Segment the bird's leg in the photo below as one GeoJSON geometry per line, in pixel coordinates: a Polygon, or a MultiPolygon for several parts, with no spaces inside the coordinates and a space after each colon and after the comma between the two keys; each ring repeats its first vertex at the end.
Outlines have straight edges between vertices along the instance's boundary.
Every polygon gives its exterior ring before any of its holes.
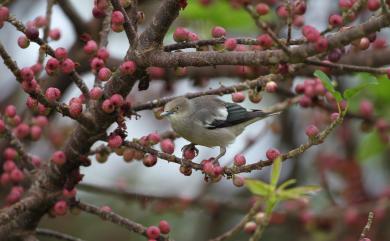
{"type": "Polygon", "coordinates": [[[187,150],[190,150],[195,152],[195,156],[197,156],[199,154],[199,150],[197,149],[195,144],[194,143],[190,143],[190,144],[183,146],[181,150],[184,156],[184,152],[187,150]]]}
{"type": "Polygon", "coordinates": [[[213,164],[214,164],[218,163],[219,159],[226,154],[226,149],[227,148],[220,146],[220,152],[218,156],[213,160],[213,164]]]}

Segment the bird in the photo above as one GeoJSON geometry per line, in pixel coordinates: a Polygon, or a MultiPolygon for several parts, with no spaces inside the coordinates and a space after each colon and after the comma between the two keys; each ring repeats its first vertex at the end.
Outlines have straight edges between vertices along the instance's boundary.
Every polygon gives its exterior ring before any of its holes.
{"type": "Polygon", "coordinates": [[[266,112],[255,109],[249,110],[238,104],[223,101],[216,95],[204,95],[190,99],[185,97],[178,97],[165,104],[164,109],[161,115],[167,119],[170,123],[172,128],[177,134],[190,142],[190,144],[183,147],[182,150],[190,149],[195,150],[197,156],[198,152],[195,145],[199,145],[211,148],[216,147],[220,147],[220,152],[213,162],[217,163],[220,158],[225,155],[227,146],[233,143],[237,136],[241,134],[247,126],[257,121],[280,113],[281,112],[266,112]]]}

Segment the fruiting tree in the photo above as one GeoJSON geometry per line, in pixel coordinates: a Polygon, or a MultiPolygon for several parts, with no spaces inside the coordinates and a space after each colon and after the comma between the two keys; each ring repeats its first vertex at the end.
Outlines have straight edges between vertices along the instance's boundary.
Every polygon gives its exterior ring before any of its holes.
{"type": "MultiPolygon", "coordinates": [[[[389,223],[389,167],[388,163],[389,137],[390,70],[384,67],[390,64],[390,51],[387,47],[386,30],[390,25],[390,0],[349,0],[319,1],[291,0],[142,0],[93,0],[86,8],[86,1],[46,0],[46,10],[31,20],[19,15],[30,7],[29,1],[0,0],[0,53],[2,61],[1,90],[15,80],[19,85],[11,91],[0,90],[0,201],[0,240],[44,240],[49,237],[65,240],[81,240],[70,235],[51,229],[56,228],[90,240],[257,240],[368,240],[389,240],[390,234],[385,228],[389,223]],[[160,115],[166,103],[178,96],[192,98],[205,95],[219,95],[226,100],[256,109],[281,112],[280,116],[263,121],[263,127],[254,135],[246,135],[235,142],[234,148],[217,163],[212,162],[213,155],[202,148],[199,154],[189,149],[180,152],[182,138],[172,131],[160,115]],[[148,186],[142,183],[126,183],[119,186],[101,186],[83,181],[94,167],[115,161],[119,158],[147,173],[153,169],[174,174],[170,185],[179,179],[186,183],[202,181],[202,193],[191,197],[171,196],[169,188],[157,181],[153,185],[165,192],[155,194],[141,191],[148,186]],[[102,194],[137,203],[130,213],[123,207],[101,205],[102,194]],[[57,44],[69,34],[58,21],[61,10],[77,36],[67,48],[57,44]],[[104,219],[80,222],[81,228],[74,227],[80,211],[104,219]],[[35,57],[26,64],[24,52],[38,46],[35,57]],[[133,134],[150,123],[154,124],[153,130],[138,136],[133,134]],[[127,232],[121,233],[105,225],[110,222],[121,227],[127,232]],[[261,181],[268,169],[272,169],[269,181],[261,181]],[[90,20],[81,17],[86,10],[93,14],[90,20]],[[200,217],[187,214],[200,209],[200,217]],[[10,40],[11,33],[18,33],[18,37],[10,40]],[[219,183],[228,183],[229,192],[219,183]],[[281,164],[290,166],[281,172],[281,164]],[[155,132],[161,125],[165,131],[155,132]],[[318,186],[302,186],[309,182],[318,186]],[[193,83],[192,88],[182,83],[193,83]],[[270,144],[275,137],[280,140],[270,144]],[[314,193],[310,200],[306,195],[314,193]]],[[[113,172],[107,167],[104,172],[113,172]]]]}

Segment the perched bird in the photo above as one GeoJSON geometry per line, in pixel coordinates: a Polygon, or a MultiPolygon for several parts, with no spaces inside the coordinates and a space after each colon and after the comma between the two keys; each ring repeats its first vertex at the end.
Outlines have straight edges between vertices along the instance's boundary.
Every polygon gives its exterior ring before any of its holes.
{"type": "Polygon", "coordinates": [[[214,162],[217,162],[226,152],[226,147],[234,141],[236,137],[244,131],[245,127],[259,120],[279,113],[280,112],[267,113],[260,110],[249,110],[237,104],[226,102],[220,99],[215,95],[207,95],[190,99],[183,97],[176,98],[165,105],[164,111],[161,115],[169,120],[173,129],[178,134],[192,143],[182,148],[190,148],[196,151],[195,145],[210,147],[220,146],[220,154],[215,158],[214,162]]]}

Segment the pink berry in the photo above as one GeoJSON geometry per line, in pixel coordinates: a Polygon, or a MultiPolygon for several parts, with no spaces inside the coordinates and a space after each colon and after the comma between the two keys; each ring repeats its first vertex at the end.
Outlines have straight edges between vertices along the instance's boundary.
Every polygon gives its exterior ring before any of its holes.
{"type": "Polygon", "coordinates": [[[52,58],[48,60],[46,64],[46,71],[48,70],[53,71],[57,69],[60,63],[56,58],[52,58]]]}
{"type": "Polygon", "coordinates": [[[0,22],[6,21],[8,19],[9,15],[9,9],[7,7],[3,6],[1,6],[0,9],[0,22]]]}
{"type": "MultiPolygon", "coordinates": [[[[101,59],[97,57],[95,57],[91,60],[90,65],[91,69],[95,71],[99,71],[100,69],[104,67],[104,61],[101,59]]],[[[103,72],[102,74],[103,76],[101,77],[106,78],[108,74],[108,72],[103,72]]],[[[110,74],[111,76],[111,73],[110,74]]]]}
{"type": "Polygon", "coordinates": [[[121,11],[113,11],[112,14],[111,22],[114,24],[123,24],[125,20],[125,18],[121,11]]]}
{"type": "Polygon", "coordinates": [[[68,53],[66,49],[64,48],[60,47],[55,50],[55,54],[54,54],[56,59],[61,60],[63,60],[67,58],[68,57],[68,53]]]}
{"type": "Polygon", "coordinates": [[[157,162],[157,157],[154,155],[148,153],[148,154],[145,155],[143,159],[143,163],[146,167],[150,167],[154,166],[157,162]]]}
{"type": "Polygon", "coordinates": [[[105,48],[100,48],[97,52],[97,57],[105,61],[106,60],[108,59],[110,55],[107,49],[105,48]]]}
{"type": "Polygon", "coordinates": [[[54,152],[51,158],[52,161],[57,165],[61,165],[65,164],[66,160],[66,157],[64,152],[62,151],[57,151],[55,152],[54,152]]]}
{"type": "Polygon", "coordinates": [[[32,140],[38,140],[41,136],[42,132],[42,128],[38,126],[35,125],[31,127],[30,130],[30,136],[32,140]]]}
{"type": "Polygon", "coordinates": [[[154,226],[149,226],[146,230],[146,234],[149,239],[157,239],[160,235],[160,229],[158,227],[154,226]]]}
{"type": "Polygon", "coordinates": [[[236,93],[232,93],[232,101],[238,103],[240,103],[244,101],[245,100],[245,96],[244,93],[240,92],[234,92],[236,93]]]}
{"type": "Polygon", "coordinates": [[[9,184],[11,180],[10,177],[11,176],[7,173],[2,173],[0,177],[0,184],[4,186],[9,184]]]}
{"type": "Polygon", "coordinates": [[[303,34],[309,42],[317,42],[317,41],[319,38],[321,36],[319,31],[313,27],[308,25],[306,25],[302,28],[302,32],[303,34]]]}
{"type": "Polygon", "coordinates": [[[323,37],[319,37],[316,43],[316,48],[317,52],[323,52],[327,50],[328,46],[328,42],[327,38],[323,37]]]}
{"type": "Polygon", "coordinates": [[[269,148],[271,149],[268,149],[266,153],[266,157],[270,160],[274,160],[279,156],[281,155],[280,151],[274,148],[269,148]]]}
{"type": "Polygon", "coordinates": [[[347,9],[352,7],[353,3],[351,0],[339,0],[339,7],[342,9],[347,9]]]}
{"type": "Polygon", "coordinates": [[[311,98],[305,95],[303,97],[302,95],[299,99],[299,101],[298,101],[300,106],[304,108],[310,107],[312,105],[312,101],[311,98]]]}
{"type": "Polygon", "coordinates": [[[74,71],[75,67],[75,63],[70,59],[68,58],[64,60],[61,64],[61,71],[66,74],[68,74],[74,71]]]}
{"type": "Polygon", "coordinates": [[[260,16],[268,14],[269,10],[269,6],[267,4],[263,3],[260,3],[256,5],[256,11],[260,16]]]}
{"type": "Polygon", "coordinates": [[[69,106],[69,112],[71,117],[75,118],[81,115],[82,111],[83,108],[81,103],[77,102],[72,102],[69,106]]]}
{"type": "Polygon", "coordinates": [[[379,9],[381,5],[380,0],[368,0],[367,4],[367,8],[371,11],[375,11],[379,9]]]}
{"type": "Polygon", "coordinates": [[[38,168],[40,167],[42,162],[40,158],[35,156],[31,156],[31,163],[32,163],[34,167],[38,168]]]}
{"type": "Polygon", "coordinates": [[[328,22],[329,20],[329,24],[334,27],[337,26],[339,26],[343,24],[343,19],[341,15],[337,14],[334,14],[330,16],[328,22]]]}
{"type": "Polygon", "coordinates": [[[173,34],[173,37],[174,41],[178,42],[182,42],[187,41],[189,37],[189,34],[190,30],[189,32],[186,28],[180,27],[178,27],[173,34]]]}
{"type": "Polygon", "coordinates": [[[275,93],[277,91],[278,87],[279,86],[275,83],[277,82],[272,81],[268,81],[270,82],[267,82],[265,87],[265,91],[269,93],[275,93]]]}
{"type": "Polygon", "coordinates": [[[168,234],[170,231],[170,227],[169,223],[165,220],[161,220],[159,223],[158,229],[159,228],[162,234],[168,234]]]}
{"type": "Polygon", "coordinates": [[[163,140],[160,143],[160,147],[163,152],[168,154],[172,154],[174,152],[175,146],[172,140],[168,138],[163,140]]]}
{"type": "Polygon", "coordinates": [[[63,216],[67,213],[68,209],[68,205],[67,204],[64,200],[59,200],[61,201],[57,201],[53,207],[53,213],[57,216],[63,216]]]}
{"type": "Polygon", "coordinates": [[[121,97],[123,96],[119,94],[115,94],[111,96],[110,99],[111,103],[116,107],[119,107],[123,105],[124,101],[123,97],[121,97]]]}
{"type": "Polygon", "coordinates": [[[89,40],[85,45],[83,48],[84,52],[87,54],[92,54],[96,52],[98,47],[96,42],[93,40],[89,40]]]}
{"type": "Polygon", "coordinates": [[[24,177],[25,177],[23,172],[20,169],[16,168],[12,170],[10,174],[10,178],[14,183],[18,183],[22,181],[23,181],[24,177]]]}
{"type": "Polygon", "coordinates": [[[217,38],[224,37],[226,35],[226,31],[223,27],[217,26],[213,28],[212,31],[212,36],[213,38],[217,38]]]}
{"type": "Polygon", "coordinates": [[[52,40],[56,41],[60,39],[61,37],[61,33],[60,29],[56,28],[54,28],[49,31],[49,36],[52,40]]]}
{"type": "Polygon", "coordinates": [[[277,15],[282,18],[287,18],[289,15],[289,13],[286,7],[287,6],[282,5],[280,6],[276,9],[276,11],[277,15]]]}
{"type": "Polygon", "coordinates": [[[238,175],[234,175],[233,178],[233,184],[237,187],[242,187],[244,185],[245,179],[242,177],[238,175]]]}
{"type": "Polygon", "coordinates": [[[253,221],[249,221],[251,222],[248,222],[245,224],[243,229],[244,231],[245,232],[249,234],[253,234],[255,231],[257,227],[256,223],[253,221]]]}
{"type": "Polygon", "coordinates": [[[24,35],[23,35],[19,37],[17,41],[19,47],[23,49],[27,48],[28,46],[29,48],[30,43],[29,39],[24,35]]]}
{"type": "Polygon", "coordinates": [[[30,129],[28,125],[24,123],[19,124],[14,130],[14,132],[15,136],[19,139],[22,139],[28,136],[29,135],[30,129]]]}
{"type": "Polygon", "coordinates": [[[259,45],[266,49],[270,48],[271,46],[272,48],[273,41],[271,37],[267,34],[263,34],[261,35],[256,39],[259,41],[259,45]]]}
{"type": "Polygon", "coordinates": [[[224,42],[224,46],[226,50],[231,51],[235,50],[237,46],[237,40],[234,38],[229,38],[224,42]]]}
{"type": "Polygon", "coordinates": [[[117,148],[121,146],[123,142],[123,141],[122,137],[116,134],[113,134],[109,136],[108,142],[108,146],[112,148],[117,148]]]}
{"type": "Polygon", "coordinates": [[[77,192],[76,188],[71,189],[73,190],[67,190],[66,188],[64,189],[63,190],[63,196],[66,198],[73,198],[75,197],[77,192]]]}
{"type": "Polygon", "coordinates": [[[48,123],[48,120],[46,116],[39,115],[41,116],[37,116],[35,119],[35,121],[36,125],[40,126],[42,128],[48,125],[49,121],[48,123]]]}
{"type": "Polygon", "coordinates": [[[99,8],[95,6],[94,8],[93,6],[92,13],[95,18],[101,18],[105,17],[106,14],[105,14],[104,10],[99,8]]]}
{"type": "Polygon", "coordinates": [[[121,24],[116,24],[112,23],[111,26],[112,31],[118,33],[123,31],[124,29],[123,25],[121,24]]]}
{"type": "Polygon", "coordinates": [[[374,108],[372,102],[368,100],[363,100],[360,102],[359,109],[360,114],[367,118],[371,118],[373,114],[374,108]]]}
{"type": "Polygon", "coordinates": [[[37,107],[38,101],[35,99],[29,96],[26,101],[26,106],[31,109],[35,108],[37,107]]]}
{"type": "Polygon", "coordinates": [[[203,165],[203,169],[204,173],[211,175],[215,174],[214,173],[214,166],[212,162],[208,161],[206,161],[203,165]]]}
{"type": "Polygon", "coordinates": [[[136,70],[136,66],[135,62],[131,61],[125,61],[125,62],[121,64],[119,68],[120,68],[120,71],[122,75],[132,75],[136,70]]]}
{"type": "Polygon", "coordinates": [[[61,96],[61,91],[58,89],[53,87],[49,87],[46,91],[45,93],[45,97],[50,101],[54,101],[58,100],[61,96]]]}
{"type": "Polygon", "coordinates": [[[183,157],[188,160],[193,160],[191,159],[195,158],[196,155],[195,150],[193,150],[188,148],[184,150],[183,157]]]}
{"type": "Polygon", "coordinates": [[[5,125],[4,121],[0,119],[0,135],[4,132],[6,128],[5,125]]]}
{"type": "Polygon", "coordinates": [[[39,37],[39,32],[37,28],[32,26],[29,27],[28,26],[25,32],[25,33],[27,37],[28,38],[33,41],[37,40],[39,37]]]}
{"type": "Polygon", "coordinates": [[[105,81],[109,80],[112,74],[111,70],[110,69],[106,67],[102,67],[99,71],[98,73],[98,77],[101,81],[105,81]]]}
{"type": "Polygon", "coordinates": [[[305,133],[309,138],[313,138],[317,136],[319,133],[319,129],[314,125],[309,125],[307,128],[306,126],[305,133]]]}
{"type": "Polygon", "coordinates": [[[11,118],[15,117],[16,113],[16,107],[13,105],[8,105],[5,109],[5,115],[11,118]]]}
{"type": "Polygon", "coordinates": [[[10,160],[6,160],[3,164],[3,171],[6,172],[10,173],[10,172],[16,168],[17,168],[16,163],[15,165],[14,161],[10,160]]]}
{"type": "Polygon", "coordinates": [[[10,160],[15,160],[18,155],[17,151],[13,148],[9,147],[7,147],[4,151],[3,155],[5,159],[10,160]]]}
{"type": "Polygon", "coordinates": [[[165,75],[165,70],[164,68],[156,67],[151,66],[153,67],[148,67],[147,69],[147,73],[148,73],[151,79],[160,79],[164,77],[165,75]]]}
{"type": "Polygon", "coordinates": [[[148,140],[150,144],[154,145],[160,142],[160,135],[156,132],[152,133],[151,133],[147,136],[147,140],[148,140]]]}
{"type": "Polygon", "coordinates": [[[20,70],[20,72],[21,78],[26,81],[31,81],[34,77],[34,73],[32,69],[28,67],[25,67],[20,70]]]}
{"type": "Polygon", "coordinates": [[[246,164],[246,159],[244,155],[242,154],[236,154],[234,157],[234,164],[237,166],[242,166],[246,164]]]}
{"type": "Polygon", "coordinates": [[[189,32],[188,35],[188,41],[198,41],[199,40],[199,36],[195,33],[193,32],[189,32]]]}
{"type": "Polygon", "coordinates": [[[114,112],[115,108],[115,107],[111,101],[110,99],[107,99],[103,101],[102,106],[103,111],[107,113],[111,113],[114,112]]]}
{"type": "Polygon", "coordinates": [[[101,99],[99,98],[103,95],[103,91],[102,88],[98,87],[95,87],[91,89],[89,95],[90,93],[90,98],[94,100],[96,100],[101,99]]]}

